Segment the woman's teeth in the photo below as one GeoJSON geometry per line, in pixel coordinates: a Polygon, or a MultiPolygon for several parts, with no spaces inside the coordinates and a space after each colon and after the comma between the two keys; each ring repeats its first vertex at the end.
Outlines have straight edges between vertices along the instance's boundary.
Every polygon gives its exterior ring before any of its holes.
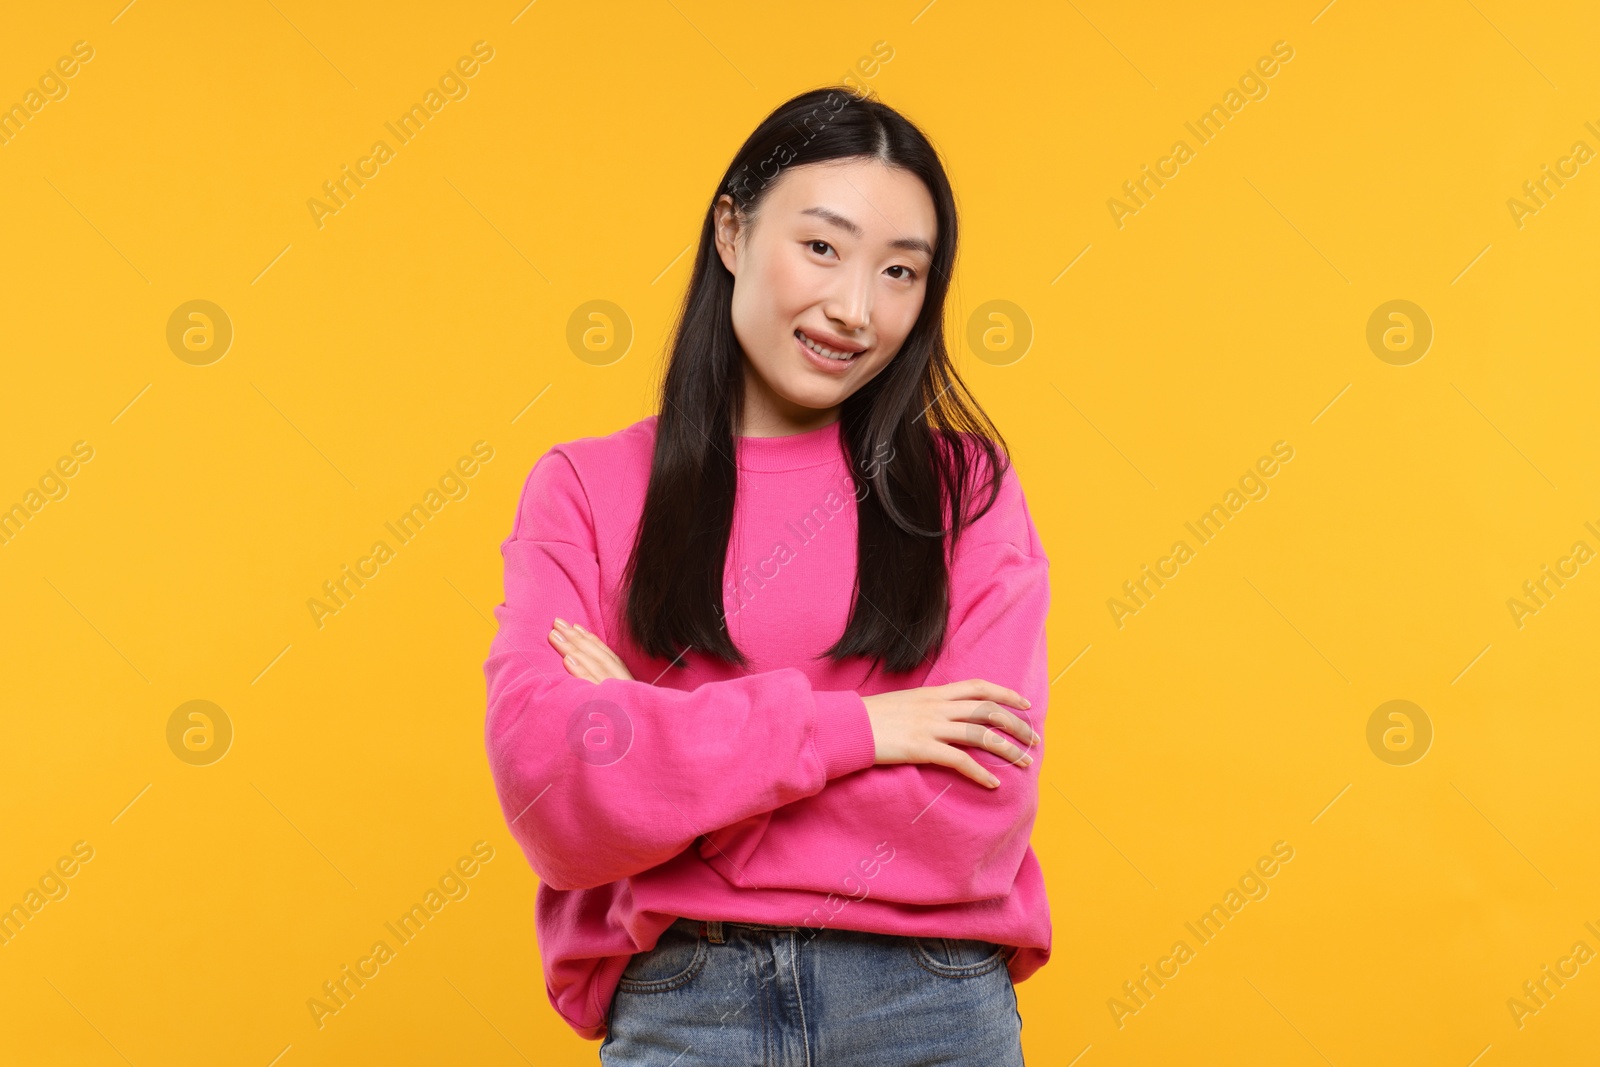
{"type": "Polygon", "coordinates": [[[820,345],[812,340],[801,331],[796,329],[795,335],[803,344],[822,357],[839,361],[847,361],[860,353],[851,353],[839,352],[820,345]]]}

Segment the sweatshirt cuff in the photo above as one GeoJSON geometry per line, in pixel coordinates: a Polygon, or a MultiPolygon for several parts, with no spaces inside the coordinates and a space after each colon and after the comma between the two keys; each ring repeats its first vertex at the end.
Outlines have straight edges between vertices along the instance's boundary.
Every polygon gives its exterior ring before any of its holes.
{"type": "Polygon", "coordinates": [[[857,692],[847,691],[820,691],[814,693],[815,710],[813,736],[813,745],[823,764],[826,780],[870,767],[875,764],[875,741],[865,703],[857,692]]]}

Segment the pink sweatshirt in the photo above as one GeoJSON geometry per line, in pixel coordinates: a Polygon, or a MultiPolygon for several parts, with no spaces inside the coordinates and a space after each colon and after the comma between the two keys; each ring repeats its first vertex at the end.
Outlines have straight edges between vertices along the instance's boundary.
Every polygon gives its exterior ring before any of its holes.
{"type": "Polygon", "coordinates": [[[868,675],[869,661],[817,658],[846,626],[856,565],[855,484],[837,423],[786,438],[735,438],[738,487],[723,596],[729,634],[752,661],[747,672],[692,651],[677,668],[640,652],[625,633],[621,575],[642,512],[657,419],[652,415],[615,433],[554,446],[534,464],[523,489],[511,534],[503,543],[505,597],[488,657],[486,743],[496,789],[509,827],[537,875],[536,925],[548,996],[557,1013],[583,1038],[601,1040],[612,995],[632,954],[649,950],[675,917],[851,929],[908,936],[983,939],[1014,947],[1007,964],[1013,981],[1026,979],[1049,959],[1052,929],[1042,872],[1031,847],[1048,701],[1047,653],[1048,563],[1014,469],[1007,469],[996,505],[963,534],[952,569],[948,636],[939,655],[909,673],[868,675]],[[1041,737],[1025,769],[973,746],[961,746],[1001,780],[994,790],[937,763],[874,766],[874,739],[862,695],[981,678],[1015,689],[1033,703],[1022,715],[1041,737]],[[624,661],[635,680],[608,679],[597,685],[569,674],[547,638],[556,616],[591,630],[624,661]]]}

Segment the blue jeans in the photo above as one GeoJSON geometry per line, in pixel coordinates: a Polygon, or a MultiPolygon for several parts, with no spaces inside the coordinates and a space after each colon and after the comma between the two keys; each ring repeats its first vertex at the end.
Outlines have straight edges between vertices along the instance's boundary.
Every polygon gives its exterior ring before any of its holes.
{"type": "Polygon", "coordinates": [[[678,919],[664,931],[653,950],[633,955],[614,994],[599,1055],[603,1067],[841,1067],[1022,1066],[1021,1020],[1003,946],[980,940],[905,937],[846,930],[678,919]]]}

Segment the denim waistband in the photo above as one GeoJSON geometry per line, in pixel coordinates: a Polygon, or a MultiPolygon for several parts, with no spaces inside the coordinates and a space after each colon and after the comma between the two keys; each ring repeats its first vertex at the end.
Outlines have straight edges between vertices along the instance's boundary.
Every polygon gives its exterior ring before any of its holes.
{"type": "Polygon", "coordinates": [[[861,931],[840,927],[825,927],[796,924],[783,925],[731,920],[700,920],[681,917],[674,923],[688,933],[706,937],[713,945],[725,942],[729,931],[742,930],[760,934],[785,934],[798,933],[804,935],[808,940],[818,935],[830,935],[851,940],[899,940],[898,935],[894,935],[861,931]]]}
{"type": "Polygon", "coordinates": [[[715,944],[724,939],[726,930],[741,929],[762,933],[788,933],[814,929],[793,925],[781,925],[729,920],[715,921],[680,919],[679,922],[691,924],[699,934],[706,936],[715,944]]]}
{"type": "MultiPolygon", "coordinates": [[[[884,944],[944,941],[948,952],[950,939],[934,937],[919,938],[912,936],[860,931],[842,927],[815,927],[803,925],[781,925],[729,920],[699,920],[679,916],[672,926],[689,935],[705,939],[711,945],[727,944],[734,930],[747,931],[757,936],[778,937],[784,935],[800,934],[805,942],[811,942],[820,937],[824,942],[838,946],[868,943],[884,944]]],[[[986,945],[1010,959],[1020,950],[1016,947],[979,939],[971,939],[973,943],[986,945]]]]}

